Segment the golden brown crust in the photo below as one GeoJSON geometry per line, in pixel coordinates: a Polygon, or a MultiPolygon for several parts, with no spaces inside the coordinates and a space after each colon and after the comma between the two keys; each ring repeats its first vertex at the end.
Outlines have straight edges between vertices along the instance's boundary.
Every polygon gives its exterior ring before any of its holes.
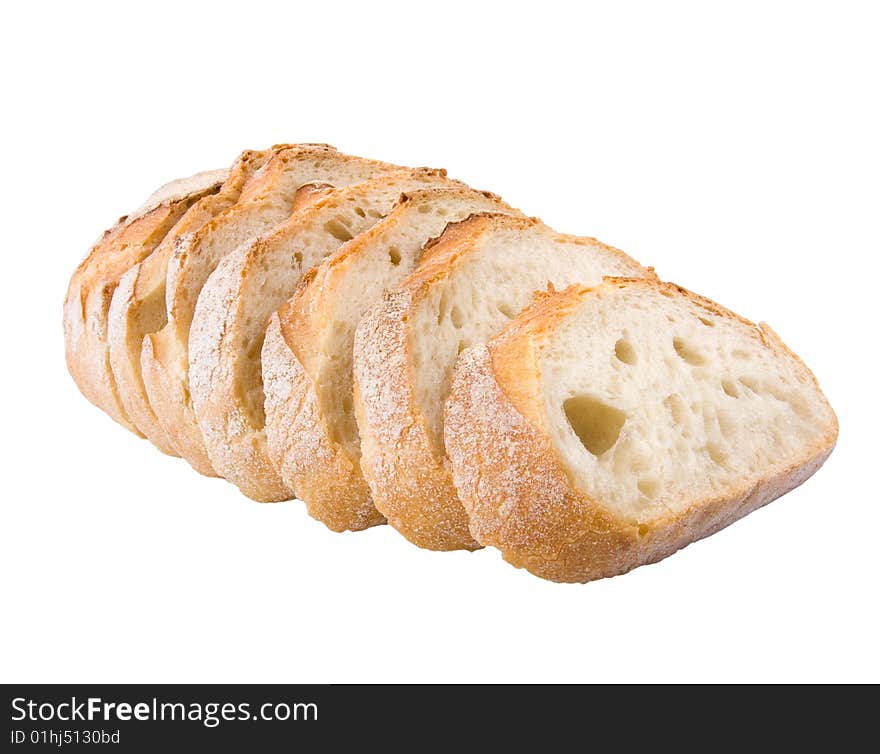
{"type": "MultiPolygon", "coordinates": [[[[141,348],[141,375],[148,401],[160,427],[173,442],[176,450],[198,472],[207,476],[217,476],[209,457],[191,403],[188,381],[188,338],[193,309],[202,284],[213,267],[210,246],[214,237],[225,232],[235,236],[235,227],[245,216],[256,214],[264,207],[272,207],[274,198],[282,205],[286,197],[276,196],[292,159],[337,153],[332,146],[319,144],[281,144],[270,147],[270,158],[244,182],[236,202],[208,220],[196,232],[177,238],[166,265],[166,323],[159,331],[146,333],[141,348]]],[[[287,200],[292,205],[296,200],[295,190],[287,200]]]]}
{"type": "Polygon", "coordinates": [[[313,310],[322,301],[316,294],[323,289],[329,274],[347,259],[353,259],[352,249],[358,247],[358,240],[371,234],[367,231],[352,242],[345,244],[323,264],[310,270],[303,278],[295,294],[276,314],[266,336],[263,360],[267,423],[271,456],[282,478],[305,502],[309,515],[335,531],[358,531],[386,523],[385,517],[373,506],[368,486],[356,459],[352,459],[340,444],[332,441],[333,434],[320,407],[314,379],[303,366],[304,352],[321,348],[319,324],[327,312],[313,310]]]}
{"type": "MultiPolygon", "coordinates": [[[[468,253],[475,246],[480,235],[491,223],[492,215],[478,214],[458,223],[451,223],[439,238],[425,247],[420,264],[400,288],[385,295],[382,303],[374,307],[365,315],[357,329],[354,350],[354,403],[361,440],[361,471],[369,486],[374,505],[393,527],[418,546],[435,550],[478,549],[479,545],[471,536],[463,507],[450,504],[450,490],[454,494],[450,470],[445,465],[445,456],[433,450],[429,431],[415,403],[413,382],[410,376],[412,361],[408,331],[408,316],[418,301],[425,296],[431,283],[444,277],[458,259],[468,253]]],[[[518,221],[530,227],[540,222],[532,218],[518,221]]]]}
{"type": "Polygon", "coordinates": [[[284,145],[274,148],[272,157],[245,185],[237,203],[208,222],[197,232],[181,240],[169,260],[166,284],[167,323],[160,332],[148,334],[143,343],[141,357],[142,374],[149,401],[162,427],[173,440],[178,451],[199,473],[216,475],[193,409],[189,383],[189,335],[195,305],[203,285],[221,259],[241,242],[253,240],[287,218],[298,200],[297,193],[304,185],[326,179],[328,165],[331,173],[342,165],[354,164],[368,166],[377,172],[396,168],[387,164],[344,155],[327,145],[284,145]]]}
{"type": "MultiPolygon", "coordinates": [[[[347,317],[339,311],[350,309],[353,285],[364,285],[363,270],[378,248],[383,256],[398,234],[418,223],[423,208],[438,200],[467,203],[470,208],[492,206],[499,211],[517,214],[496,195],[464,187],[444,187],[403,193],[390,214],[367,231],[345,244],[304,277],[293,297],[279,310],[276,324],[267,333],[263,359],[263,371],[270,454],[283,479],[305,502],[311,515],[335,530],[358,530],[385,522],[385,517],[375,509],[368,486],[360,470],[358,445],[339,418],[339,405],[352,402],[351,392],[330,394],[326,385],[336,383],[335,374],[345,368],[350,381],[350,357],[341,363],[338,347],[328,344],[339,336],[340,319],[347,317]],[[283,390],[274,389],[276,380],[284,384],[283,390]]],[[[403,278],[421,256],[409,251],[396,269],[403,278]]],[[[381,296],[382,290],[375,289],[372,296],[381,296]]]]}
{"type": "Polygon", "coordinates": [[[167,325],[157,332],[147,333],[142,342],[141,361],[141,373],[149,403],[162,429],[173,441],[175,449],[199,474],[213,477],[217,476],[209,458],[191,404],[184,362],[167,325]]]}
{"type": "Polygon", "coordinates": [[[479,547],[469,533],[464,511],[447,505],[447,494],[451,479],[443,457],[436,454],[430,446],[429,434],[414,406],[412,382],[407,378],[411,361],[405,317],[413,294],[407,287],[385,294],[383,303],[370,310],[358,327],[355,340],[355,370],[354,403],[361,440],[361,470],[370,488],[375,506],[397,530],[418,546],[436,550],[475,549],[479,547]],[[408,473],[404,476],[400,473],[403,467],[408,473]]]}
{"type": "Polygon", "coordinates": [[[284,480],[302,480],[298,486],[287,483],[307,505],[308,513],[334,531],[362,530],[385,522],[372,505],[368,489],[357,465],[339,447],[329,442],[328,433],[314,431],[324,421],[317,406],[317,395],[308,376],[281,331],[278,312],[270,320],[263,347],[264,378],[271,370],[271,378],[264,379],[267,426],[272,425],[273,431],[268,433],[270,455],[284,480]],[[284,452],[292,445],[294,436],[301,447],[305,439],[308,444],[308,456],[284,452]],[[305,463],[311,467],[317,464],[326,472],[319,478],[300,469],[305,463]]]}
{"type": "MultiPolygon", "coordinates": [[[[442,235],[425,249],[420,264],[401,286],[365,316],[358,329],[355,347],[355,403],[362,446],[361,468],[372,492],[374,505],[399,532],[419,546],[436,550],[475,549],[479,546],[469,531],[467,516],[456,495],[448,460],[443,448],[436,448],[427,423],[415,400],[414,366],[409,333],[409,318],[435,285],[441,284],[479,244],[483,234],[501,228],[522,231],[545,226],[538,219],[481,213],[448,226],[442,235]]],[[[553,234],[566,242],[598,247],[638,268],[637,263],[622,252],[591,239],[553,234]]],[[[641,268],[647,277],[654,277],[652,269],[641,268]]]]}
{"type": "Polygon", "coordinates": [[[767,331],[703,298],[670,284],[641,280],[611,279],[593,289],[576,286],[542,297],[487,346],[474,348],[461,356],[446,409],[446,447],[453,464],[456,488],[471,520],[471,531],[482,544],[498,547],[509,562],[550,580],[580,582],[624,573],[640,565],[658,561],[690,543],[711,534],[799,485],[819,468],[833,449],[837,432],[836,417],[831,430],[796,461],[757,482],[745,482],[720,497],[696,501],[682,513],[641,525],[619,519],[573,486],[550,440],[539,387],[538,345],[588,295],[595,295],[611,287],[649,286],[681,295],[719,316],[730,317],[749,326],[757,340],[788,358],[797,358],[767,331]]]}
{"type": "Polygon", "coordinates": [[[376,222],[376,216],[350,209],[350,201],[379,201],[391,204],[403,185],[447,185],[446,171],[421,168],[391,171],[334,191],[247,246],[240,247],[221,262],[200,293],[189,337],[189,382],[194,408],[214,468],[251,498],[265,502],[289,499],[293,494],[275,468],[268,454],[264,413],[264,397],[260,375],[260,351],[269,314],[267,300],[273,309],[282,303],[300,280],[299,271],[316,261],[306,253],[300,237],[318,238],[323,253],[339,247],[343,241],[325,228],[342,212],[351,213],[345,229],[356,235],[376,222]],[[266,285],[268,275],[274,276],[271,288],[266,285]]]}
{"type": "Polygon", "coordinates": [[[184,178],[176,179],[160,187],[135,211],[129,214],[128,220],[143,216],[153,209],[163,204],[169,204],[199,193],[212,186],[221,186],[227,179],[230,173],[228,168],[203,171],[184,178]]]}
{"type": "Polygon", "coordinates": [[[130,420],[158,449],[170,455],[178,455],[173,440],[161,426],[145,392],[141,371],[141,353],[143,339],[147,333],[156,332],[167,323],[165,304],[165,284],[168,262],[175,245],[181,237],[197,232],[204,224],[236,203],[246,181],[273,153],[269,150],[247,151],[241,154],[228,172],[228,176],[217,192],[204,197],[191,206],[151,254],[123,275],[113,295],[108,316],[108,338],[110,361],[120,400],[130,420]]]}
{"type": "Polygon", "coordinates": [[[64,305],[64,324],[66,357],[69,371],[84,395],[118,422],[136,434],[141,435],[129,418],[120,399],[110,365],[107,335],[107,321],[111,300],[120,279],[130,268],[148,256],[194,202],[218,189],[221,172],[211,171],[188,179],[172,182],[155,193],[136,214],[123,218],[96,243],[72,275],[64,305]]]}

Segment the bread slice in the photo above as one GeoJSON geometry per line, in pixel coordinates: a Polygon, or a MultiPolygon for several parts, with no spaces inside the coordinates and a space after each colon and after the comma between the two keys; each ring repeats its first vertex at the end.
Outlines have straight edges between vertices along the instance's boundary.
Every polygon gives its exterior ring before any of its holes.
{"type": "Polygon", "coordinates": [[[222,261],[201,291],[189,335],[190,389],[196,416],[214,469],[257,501],[276,501],[293,497],[269,459],[266,447],[264,401],[261,374],[261,350],[269,317],[293,294],[303,274],[346,241],[373,225],[390,211],[400,194],[423,186],[454,185],[441,170],[404,170],[397,171],[333,192],[251,244],[241,246],[222,261]]]}
{"type": "Polygon", "coordinates": [[[836,417],[810,371],[766,325],[755,325],[710,301],[671,284],[653,281],[609,279],[595,288],[574,287],[542,298],[487,345],[473,348],[461,356],[446,409],[445,434],[456,485],[477,541],[498,547],[509,562],[550,580],[579,582],[619,574],[666,557],[691,542],[711,534],[801,484],[821,466],[834,447],[838,430],[836,417]]]}
{"type": "Polygon", "coordinates": [[[212,170],[201,171],[190,176],[173,180],[161,186],[153,192],[141,206],[117,223],[125,221],[129,222],[145,215],[162,204],[166,204],[198,194],[215,186],[219,187],[228,176],[229,168],[220,168],[212,170]]]}
{"type": "Polygon", "coordinates": [[[552,284],[560,288],[575,282],[595,285],[606,275],[653,276],[624,253],[591,239],[560,235],[536,220],[498,215],[479,215],[449,226],[437,242],[427,250],[417,270],[364,317],[356,331],[354,351],[355,407],[361,441],[361,466],[377,509],[406,537],[420,546],[440,550],[479,547],[468,531],[467,517],[455,493],[443,443],[443,404],[448,392],[455,360],[463,348],[486,341],[531,301],[533,292],[552,284]]]}
{"type": "Polygon", "coordinates": [[[227,174],[225,170],[204,172],[168,183],[159,189],[135,212],[121,219],[99,239],[72,275],[65,300],[63,317],[66,358],[69,371],[83,394],[93,403],[131,431],[140,434],[129,418],[120,400],[110,366],[107,339],[107,318],[111,299],[120,278],[129,268],[149,255],[193,203],[217,190],[227,174]]]}
{"type": "Polygon", "coordinates": [[[319,182],[342,186],[356,183],[397,168],[388,164],[342,154],[328,145],[294,145],[277,151],[245,186],[237,203],[191,235],[181,239],[169,258],[166,282],[166,325],[159,331],[145,336],[141,358],[142,377],[151,406],[164,432],[173,439],[177,451],[198,471],[207,475],[215,475],[192,409],[188,376],[188,346],[190,326],[197,298],[202,287],[221,259],[240,245],[266,232],[290,216],[298,192],[304,185],[319,182]]]}
{"type": "Polygon", "coordinates": [[[263,348],[262,362],[268,448],[271,457],[284,483],[306,502],[310,514],[335,531],[360,530],[384,522],[384,518],[375,508],[359,466],[360,442],[353,410],[352,353],[355,329],[363,314],[382,297],[382,292],[399,284],[413,269],[426,242],[441,234],[447,223],[459,221],[474,213],[490,211],[519,214],[496,196],[468,188],[439,188],[419,190],[403,195],[388,216],[341,247],[306,275],[294,296],[271,318],[263,348]]]}
{"type": "Polygon", "coordinates": [[[226,180],[216,193],[206,196],[191,206],[151,254],[126,272],[120,279],[112,298],[108,316],[107,336],[110,364],[120,400],[129,419],[157,448],[170,455],[177,455],[173,440],[169,437],[159,423],[147,397],[141,374],[141,353],[143,339],[147,333],[157,332],[166,324],[165,289],[168,261],[177,243],[198,230],[237,201],[245,184],[279,147],[267,150],[243,152],[233,165],[226,180]]]}

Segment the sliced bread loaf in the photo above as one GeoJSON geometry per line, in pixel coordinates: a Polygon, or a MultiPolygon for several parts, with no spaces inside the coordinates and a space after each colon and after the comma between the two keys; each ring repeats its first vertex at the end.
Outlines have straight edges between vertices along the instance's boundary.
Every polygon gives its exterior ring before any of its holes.
{"type": "Polygon", "coordinates": [[[119,280],[129,268],[149,255],[194,202],[218,190],[226,175],[226,170],[205,172],[166,184],[158,190],[135,212],[119,220],[114,227],[105,232],[73,274],[65,297],[63,318],[66,358],[69,371],[83,394],[92,402],[125,427],[140,435],[130,419],[120,399],[110,365],[107,338],[107,319],[111,300],[119,280]]]}
{"type": "Polygon", "coordinates": [[[357,329],[354,349],[355,407],[361,441],[361,466],[377,509],[404,535],[419,546],[441,550],[478,547],[468,530],[467,518],[454,490],[443,443],[443,403],[448,393],[455,361],[463,348],[486,341],[531,301],[533,292],[552,284],[560,288],[576,282],[595,285],[606,275],[653,276],[624,253],[591,239],[560,235],[536,220],[498,215],[478,215],[448,227],[438,241],[427,250],[415,272],[366,314],[357,329]]]}
{"type": "Polygon", "coordinates": [[[577,287],[542,297],[487,346],[473,347],[460,358],[446,410],[445,435],[457,490],[469,516],[471,532],[481,544],[497,546],[509,562],[550,580],[581,582],[617,574],[663,558],[691,542],[711,534],[799,485],[818,469],[831,452],[837,437],[837,419],[810,371],[766,325],[754,325],[710,301],[675,286],[654,281],[609,279],[595,288],[577,287]]]}
{"type": "Polygon", "coordinates": [[[384,517],[375,508],[359,466],[360,442],[353,410],[352,353],[355,329],[363,314],[381,298],[383,292],[399,284],[413,269],[426,242],[440,234],[449,222],[457,222],[478,211],[519,214],[496,196],[468,188],[436,188],[416,191],[403,195],[388,216],[341,247],[305,276],[294,296],[271,318],[263,349],[262,363],[268,449],[282,480],[304,500],[311,515],[335,531],[358,530],[384,522],[384,517]]]}
{"type": "Polygon", "coordinates": [[[174,442],[177,451],[197,470],[207,475],[215,474],[194,415],[189,391],[188,368],[188,346],[190,326],[198,295],[205,282],[221,260],[237,247],[266,232],[290,216],[299,191],[304,185],[319,182],[342,186],[362,181],[396,168],[388,164],[345,155],[326,145],[294,145],[277,151],[244,187],[238,202],[193,233],[180,239],[169,258],[166,282],[166,324],[159,332],[149,333],[144,339],[141,361],[142,376],[150,404],[163,430],[174,442]]]}
{"type": "Polygon", "coordinates": [[[201,290],[192,322],[189,345],[189,380],[194,409],[211,463],[218,473],[237,485],[248,496],[259,501],[274,501],[292,498],[292,492],[282,481],[269,457],[266,446],[264,402],[261,367],[261,352],[268,319],[294,292],[304,273],[337,248],[387,215],[402,192],[428,186],[459,185],[447,178],[444,171],[403,169],[332,192],[250,244],[242,245],[222,261],[201,290]]]}
{"type": "Polygon", "coordinates": [[[197,231],[207,222],[229,208],[237,201],[246,182],[281,146],[269,150],[244,152],[233,165],[226,180],[216,193],[206,196],[191,206],[151,254],[126,272],[120,279],[112,298],[108,316],[107,336],[110,364],[120,400],[130,421],[160,450],[171,455],[177,455],[173,440],[160,425],[147,397],[141,374],[141,353],[143,339],[147,333],[157,332],[166,325],[165,284],[168,262],[176,244],[183,238],[197,231]]]}

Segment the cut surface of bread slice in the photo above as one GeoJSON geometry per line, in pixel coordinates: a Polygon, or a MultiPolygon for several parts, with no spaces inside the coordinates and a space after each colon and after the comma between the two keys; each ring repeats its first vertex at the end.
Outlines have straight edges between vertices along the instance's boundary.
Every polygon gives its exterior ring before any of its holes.
{"type": "Polygon", "coordinates": [[[766,325],[754,325],[710,301],[675,286],[654,281],[609,279],[593,289],[577,287],[542,297],[489,344],[468,350],[459,361],[446,410],[446,446],[453,464],[455,482],[477,541],[498,547],[509,562],[551,580],[581,582],[618,574],[665,557],[693,541],[712,534],[805,481],[829,456],[837,437],[837,419],[810,371],[766,325]]]}
{"type": "Polygon", "coordinates": [[[608,275],[636,277],[654,275],[622,252],[592,239],[561,235],[536,220],[498,215],[478,215],[448,227],[436,243],[428,248],[415,272],[366,314],[357,328],[354,347],[355,409],[361,441],[361,467],[372,494],[374,505],[405,537],[425,548],[443,550],[479,547],[468,531],[467,517],[455,493],[443,443],[443,402],[447,396],[456,358],[464,348],[487,341],[532,300],[533,293],[548,286],[565,287],[573,283],[595,284],[608,275]]]}
{"type": "Polygon", "coordinates": [[[217,190],[226,176],[226,170],[204,172],[168,183],[155,192],[136,212],[120,219],[114,227],[104,233],[72,275],[65,300],[63,317],[66,358],[69,371],[85,397],[131,431],[140,434],[129,418],[120,399],[110,365],[107,338],[107,320],[111,299],[119,280],[127,270],[150,254],[193,203],[217,190]]]}
{"type": "Polygon", "coordinates": [[[285,484],[304,500],[311,515],[335,531],[359,530],[384,522],[384,517],[373,506],[368,487],[359,469],[360,442],[353,410],[352,353],[355,329],[366,310],[380,300],[383,292],[397,285],[413,270],[425,243],[439,235],[447,224],[480,212],[519,214],[494,195],[467,188],[436,188],[411,192],[402,197],[387,217],[345,244],[306,276],[292,299],[273,316],[266,334],[262,359],[267,438],[270,455],[285,484]]]}
{"type": "Polygon", "coordinates": [[[173,441],[159,424],[146,393],[141,374],[141,353],[143,339],[147,333],[156,332],[166,325],[165,284],[168,262],[175,245],[182,238],[196,232],[207,222],[229,208],[237,201],[246,182],[281,146],[268,150],[243,152],[233,165],[226,180],[216,193],[204,197],[190,207],[153,252],[123,275],[113,294],[108,315],[107,337],[109,346],[109,359],[120,400],[131,422],[160,450],[171,455],[177,455],[173,441]]]}
{"type": "Polygon", "coordinates": [[[142,377],[150,404],[163,430],[174,442],[177,451],[198,471],[207,475],[215,475],[192,408],[188,375],[188,349],[190,325],[198,296],[205,282],[221,260],[239,246],[270,230],[289,217],[302,187],[317,182],[340,186],[350,185],[398,168],[388,164],[342,154],[328,145],[295,145],[280,150],[247,182],[237,203],[176,244],[169,260],[166,281],[166,324],[160,331],[145,335],[141,356],[142,377]]]}
{"type": "Polygon", "coordinates": [[[261,367],[261,350],[269,317],[293,294],[304,273],[320,262],[323,258],[388,214],[401,193],[425,186],[456,185],[441,171],[425,169],[404,169],[334,191],[248,245],[241,246],[221,262],[201,291],[192,324],[189,347],[189,379],[194,408],[213,468],[253,499],[266,502],[288,499],[293,496],[276,471],[266,448],[264,401],[261,367]]]}

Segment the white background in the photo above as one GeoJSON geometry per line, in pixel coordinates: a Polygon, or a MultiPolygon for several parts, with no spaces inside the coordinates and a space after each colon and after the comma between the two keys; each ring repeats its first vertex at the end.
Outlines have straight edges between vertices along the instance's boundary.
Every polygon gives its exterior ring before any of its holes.
{"type": "Polygon", "coordinates": [[[878,443],[877,312],[880,188],[880,24],[871,3],[600,3],[260,3],[19,3],[6,7],[2,27],[3,115],[3,440],[0,657],[3,681],[878,681],[878,443]],[[701,292],[752,319],[767,320],[816,373],[841,420],[840,444],[826,466],[800,490],[656,566],[585,586],[548,584],[504,564],[496,552],[440,554],[417,550],[386,526],[359,534],[335,535],[307,516],[301,502],[259,506],[222,481],[204,478],[121,429],[79,395],[64,366],[60,309],[69,275],[100,231],[170,178],[228,164],[241,149],[285,141],[324,141],[353,153],[405,164],[439,166],[477,187],[490,189],[562,231],[596,236],[655,266],[661,276],[701,292]]]}

